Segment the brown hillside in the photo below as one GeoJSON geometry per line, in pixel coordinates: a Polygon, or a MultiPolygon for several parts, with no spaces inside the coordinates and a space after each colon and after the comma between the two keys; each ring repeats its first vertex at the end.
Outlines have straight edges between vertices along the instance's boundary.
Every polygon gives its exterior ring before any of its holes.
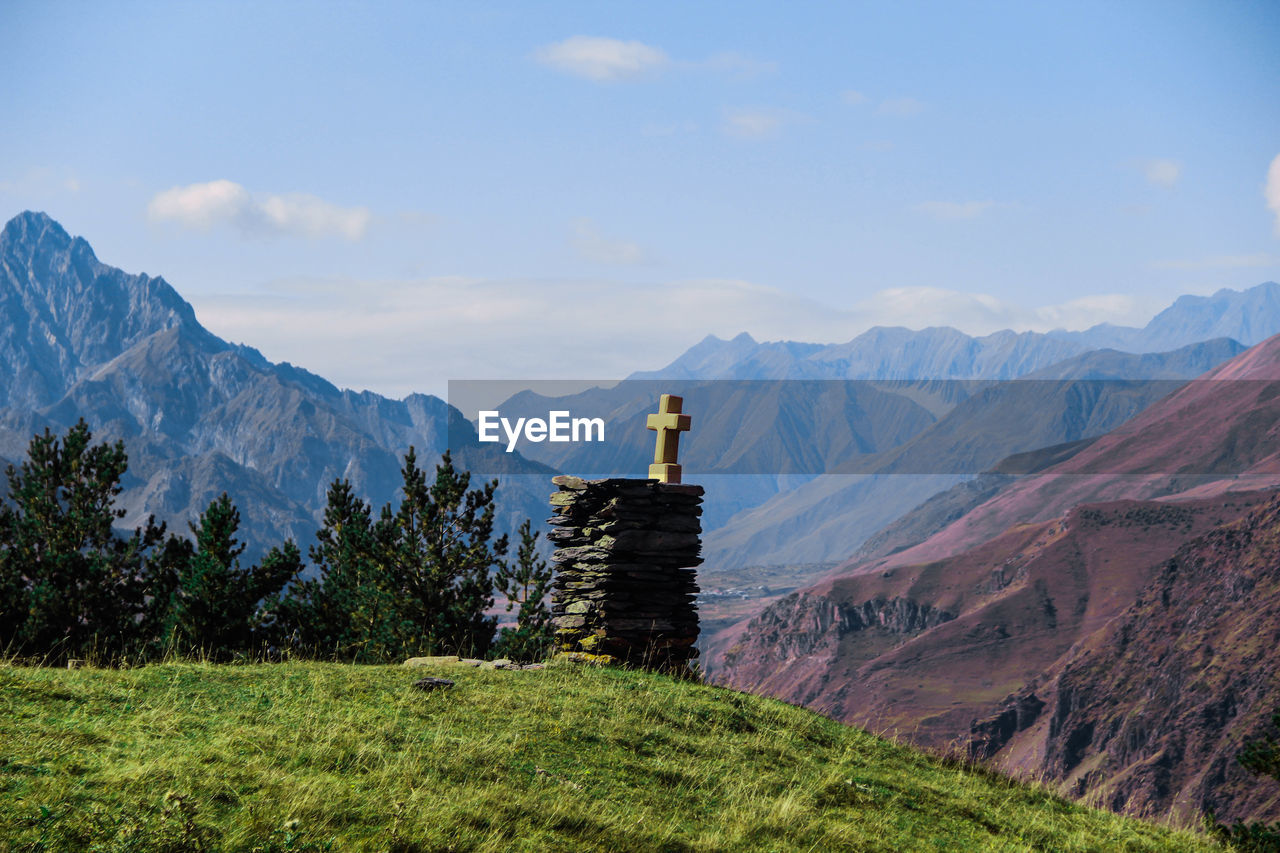
{"type": "Polygon", "coordinates": [[[1081,506],[1060,520],[1016,527],[986,544],[944,560],[830,580],[787,597],[753,619],[725,655],[722,680],[735,687],[777,696],[876,730],[897,730],[919,743],[942,747],[969,733],[970,723],[1009,695],[1036,681],[1075,646],[1128,607],[1179,545],[1224,521],[1238,517],[1271,495],[1257,491],[1174,504],[1128,501],[1081,506]]]}
{"type": "Polygon", "coordinates": [[[1090,792],[1091,799],[1117,810],[1182,818],[1210,808],[1226,819],[1276,819],[1280,814],[1280,784],[1251,776],[1235,760],[1244,742],[1257,738],[1280,707],[1280,508],[1278,498],[1184,546],[1160,569],[1136,602],[1091,642],[1075,650],[1044,694],[1048,703],[1041,725],[1015,736],[1001,756],[1010,768],[1027,770],[1054,782],[1067,794],[1090,792]]]}

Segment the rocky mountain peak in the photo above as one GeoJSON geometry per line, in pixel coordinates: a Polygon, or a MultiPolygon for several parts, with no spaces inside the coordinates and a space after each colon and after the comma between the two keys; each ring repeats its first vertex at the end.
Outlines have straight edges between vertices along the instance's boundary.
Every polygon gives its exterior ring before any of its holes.
{"type": "MultiPolygon", "coordinates": [[[[0,456],[12,460],[24,457],[30,437],[48,427],[59,434],[83,417],[99,441],[125,440],[130,464],[118,505],[128,511],[122,525],[133,528],[153,513],[180,532],[222,492],[228,492],[242,513],[241,539],[249,546],[246,563],[260,558],[267,549],[289,537],[305,547],[322,515],[328,485],[341,476],[376,507],[394,498],[401,483],[400,460],[411,445],[425,466],[447,446],[449,421],[462,415],[437,398],[417,394],[403,401],[340,390],[321,377],[286,363],[274,364],[252,347],[231,345],[201,327],[191,307],[163,278],[130,274],[100,262],[87,242],[70,234],[46,214],[27,211],[11,219],[0,232],[0,376],[0,456]]],[[[503,488],[497,526],[510,533],[526,518],[544,516],[548,469],[530,463],[517,453],[501,460],[511,474],[503,488]]],[[[484,451],[463,430],[452,447],[457,465],[468,470],[484,451]]]]}
{"type": "Polygon", "coordinates": [[[44,251],[65,251],[73,241],[70,235],[54,220],[45,213],[33,211],[24,211],[11,219],[0,233],[0,246],[7,248],[11,246],[22,245],[38,247],[44,251]]]}
{"type": "Polygon", "coordinates": [[[71,236],[47,214],[27,211],[11,219],[0,233],[0,312],[5,324],[0,339],[0,364],[15,381],[0,394],[0,405],[20,405],[33,408],[52,403],[91,368],[109,360],[145,338],[163,330],[182,327],[222,347],[228,346],[201,328],[190,305],[162,278],[128,274],[100,262],[86,240],[71,236]]]}

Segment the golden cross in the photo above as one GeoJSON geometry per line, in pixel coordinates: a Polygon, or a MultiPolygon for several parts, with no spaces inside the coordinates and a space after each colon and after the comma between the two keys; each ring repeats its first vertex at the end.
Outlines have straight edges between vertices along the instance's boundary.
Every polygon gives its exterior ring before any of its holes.
{"type": "Polygon", "coordinates": [[[690,416],[682,413],[682,397],[666,394],[660,396],[659,413],[647,415],[647,429],[657,431],[657,436],[654,463],[649,466],[649,479],[655,479],[662,483],[680,484],[681,480],[681,466],[677,464],[679,433],[690,430],[691,420],[690,416]]]}

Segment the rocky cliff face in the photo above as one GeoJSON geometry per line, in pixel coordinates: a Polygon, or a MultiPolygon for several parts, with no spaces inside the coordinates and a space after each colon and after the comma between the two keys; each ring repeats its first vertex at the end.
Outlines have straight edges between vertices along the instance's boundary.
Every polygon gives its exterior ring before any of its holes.
{"type": "MultiPolygon", "coordinates": [[[[1168,780],[1198,773],[1202,756],[1179,739],[1222,735],[1222,719],[1249,693],[1244,686],[1254,672],[1275,683],[1270,665],[1260,668],[1254,658],[1280,640],[1270,622],[1244,636],[1226,627],[1251,592],[1272,593],[1238,579],[1214,581],[1224,589],[1220,605],[1199,606],[1194,593],[1214,572],[1185,576],[1185,597],[1162,598],[1168,562],[1180,546],[1273,501],[1273,492],[1259,491],[1177,502],[1121,501],[1079,506],[1061,519],[1019,526],[978,547],[947,559],[830,580],[781,600],[738,629],[713,674],[722,683],[800,703],[875,731],[894,731],[914,742],[996,761],[1012,771],[1054,779],[1071,795],[1106,790],[1105,803],[1137,813],[1167,812],[1181,785],[1139,781],[1106,787],[1106,772],[1127,780],[1131,765],[1163,761],[1168,780]],[[1220,694],[1193,685],[1207,653],[1197,645],[1182,647],[1189,628],[1181,622],[1155,621],[1151,606],[1194,621],[1217,613],[1203,630],[1225,680],[1220,694]],[[1112,648],[1134,648],[1129,676],[1118,676],[1118,662],[1094,669],[1112,648]],[[1143,723],[1155,707],[1175,717],[1143,723]],[[1117,620],[1129,620],[1128,633],[1110,634],[1117,620]],[[1116,749],[1115,770],[1098,756],[1116,749]],[[1149,606],[1129,614],[1134,602],[1149,599],[1149,606]],[[1152,643],[1158,637],[1181,655],[1152,643]]],[[[1231,756],[1239,735],[1229,734],[1213,755],[1231,756]]],[[[1225,804],[1229,791],[1215,800],[1190,798],[1192,803],[1225,804]]],[[[1219,776],[1231,778],[1221,762],[1219,776]]]]}
{"type": "Polygon", "coordinates": [[[1067,792],[1087,796],[1113,809],[1184,819],[1210,808],[1224,819],[1275,819],[1280,813],[1280,783],[1250,776],[1235,760],[1243,744],[1267,731],[1271,717],[1280,704],[1280,516],[1279,498],[1186,544],[1162,566],[1134,603],[1109,625],[1098,641],[1070,656],[1047,689],[1051,695],[1037,772],[1067,792]]]}
{"type": "MultiPolygon", "coordinates": [[[[417,447],[423,465],[445,449],[449,423],[459,424],[462,415],[437,398],[417,394],[400,401],[339,389],[319,377],[291,365],[270,363],[252,348],[228,344],[200,327],[190,306],[162,279],[130,275],[99,262],[85,241],[71,236],[44,214],[23,213],[0,232],[0,369],[13,380],[0,386],[0,456],[21,460],[31,435],[48,427],[60,432],[84,416],[99,440],[125,440],[131,466],[119,504],[131,511],[123,522],[132,527],[152,512],[180,531],[222,491],[228,491],[241,509],[251,556],[288,537],[308,545],[321,515],[329,482],[343,476],[376,505],[392,499],[400,483],[400,460],[410,445],[417,447]]],[[[502,529],[514,529],[520,518],[543,519],[548,470],[512,455],[484,467],[517,473],[500,493],[502,529]]],[[[473,441],[452,450],[463,468],[496,451],[473,441]]]]}
{"type": "Polygon", "coordinates": [[[200,330],[192,310],[163,279],[131,275],[100,263],[85,240],[71,237],[55,222],[44,214],[24,213],[10,221],[0,233],[0,314],[4,319],[4,334],[0,336],[0,366],[5,370],[6,382],[0,388],[0,405],[34,409],[57,401],[62,391],[97,365],[105,363],[145,337],[167,329],[200,330]]]}
{"type": "MultiPolygon", "coordinates": [[[[856,632],[868,632],[897,641],[956,618],[954,614],[902,597],[870,599],[857,603],[837,601],[825,595],[806,591],[791,594],[770,607],[751,623],[752,647],[764,650],[763,654],[752,661],[753,665],[783,667],[792,662],[817,655],[834,656],[845,637],[856,632]]],[[[740,645],[725,653],[724,667],[736,670],[746,664],[747,646],[740,645]]]]}

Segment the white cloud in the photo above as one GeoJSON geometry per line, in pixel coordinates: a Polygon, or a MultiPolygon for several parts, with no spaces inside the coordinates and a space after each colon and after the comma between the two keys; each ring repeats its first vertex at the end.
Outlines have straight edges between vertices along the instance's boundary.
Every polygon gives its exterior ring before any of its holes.
{"type": "Polygon", "coordinates": [[[148,215],[155,221],[169,221],[191,228],[206,230],[216,225],[232,224],[248,236],[287,234],[317,238],[335,236],[354,241],[363,237],[372,218],[371,212],[365,207],[341,207],[314,196],[300,193],[255,195],[237,183],[223,179],[173,188],[154,195],[148,206],[148,215]]]}
{"type": "Polygon", "coordinates": [[[724,122],[724,131],[730,135],[742,138],[761,138],[775,135],[781,128],[786,120],[785,116],[775,111],[765,110],[735,110],[727,113],[724,122]]]}
{"type": "Polygon", "coordinates": [[[718,52],[702,60],[675,60],[660,48],[637,41],[625,41],[614,38],[578,35],[539,48],[533,55],[535,60],[559,71],[598,82],[606,82],[655,74],[671,69],[713,72],[744,80],[776,72],[779,66],[775,61],[761,60],[733,51],[718,52]]]}
{"type": "Polygon", "coordinates": [[[670,61],[664,51],[638,41],[626,41],[610,38],[578,35],[543,47],[534,53],[539,62],[562,72],[600,82],[635,77],[662,69],[670,61]]]}
{"type": "Polygon", "coordinates": [[[1170,188],[1176,184],[1182,173],[1182,164],[1170,159],[1154,159],[1143,163],[1143,172],[1148,182],[1155,186],[1170,188]]]}
{"type": "Polygon", "coordinates": [[[747,79],[764,74],[770,74],[776,72],[779,64],[775,61],[759,60],[734,52],[721,52],[713,55],[700,63],[695,64],[713,71],[726,74],[743,79],[747,79]]]}
{"type": "Polygon", "coordinates": [[[1155,269],[1184,270],[1222,269],[1280,266],[1280,257],[1266,253],[1256,253],[1245,255],[1224,255],[1188,260],[1168,260],[1156,262],[1150,265],[1155,269]]]}
{"type": "Polygon", "coordinates": [[[33,167],[9,180],[0,180],[0,193],[19,195],[34,199],[40,199],[65,192],[78,193],[82,187],[79,177],[69,170],[44,167],[33,167]]]}
{"type": "Polygon", "coordinates": [[[1142,325],[1158,306],[1145,306],[1124,295],[1091,296],[1033,309],[983,294],[968,294],[937,288],[897,288],[882,291],[852,306],[836,307],[748,281],[709,279],[638,284],[609,280],[490,280],[437,278],[394,281],[310,280],[281,283],[265,294],[196,299],[197,316],[216,334],[258,346],[269,358],[297,363],[339,384],[399,396],[415,391],[444,394],[447,379],[507,378],[622,377],[638,370],[660,368],[709,333],[728,338],[746,330],[759,340],[847,341],[873,325],[954,326],[974,335],[1005,328],[1045,331],[1058,327],[1085,328],[1102,321],[1142,325]]]}
{"type": "Polygon", "coordinates": [[[883,100],[878,107],[877,112],[881,114],[902,117],[908,117],[917,115],[923,111],[925,105],[916,99],[909,97],[900,97],[883,100]]]}
{"type": "Polygon", "coordinates": [[[1280,237],[1280,154],[1272,161],[1269,167],[1265,189],[1266,204],[1276,217],[1275,228],[1276,235],[1280,237]]]}
{"type": "Polygon", "coordinates": [[[1144,325],[1154,313],[1155,306],[1143,304],[1131,296],[1122,294],[1102,294],[1082,297],[1059,304],[1037,307],[1019,305],[985,294],[971,294],[931,287],[906,287],[882,290],[856,306],[853,313],[868,325],[899,325],[917,329],[931,325],[956,327],[970,334],[985,334],[1004,329],[1019,331],[1049,331],[1057,328],[1082,329],[1104,322],[1126,325],[1144,325]]]}
{"type": "Polygon", "coordinates": [[[955,221],[975,219],[998,205],[992,201],[972,201],[962,202],[940,201],[925,201],[914,206],[915,210],[940,220],[955,221]]]}
{"type": "Polygon", "coordinates": [[[254,206],[249,193],[243,186],[227,180],[216,180],[209,182],[171,188],[154,196],[148,206],[148,214],[155,221],[172,221],[193,228],[207,229],[218,223],[243,219],[254,206]]]}
{"type": "Polygon", "coordinates": [[[586,218],[579,218],[572,223],[571,242],[581,257],[590,261],[607,264],[633,266],[651,262],[649,254],[636,243],[610,238],[600,233],[594,222],[586,218]]]}
{"type": "Polygon", "coordinates": [[[856,90],[845,90],[841,96],[844,103],[850,105],[858,105],[863,104],[869,101],[868,96],[856,90]]]}

